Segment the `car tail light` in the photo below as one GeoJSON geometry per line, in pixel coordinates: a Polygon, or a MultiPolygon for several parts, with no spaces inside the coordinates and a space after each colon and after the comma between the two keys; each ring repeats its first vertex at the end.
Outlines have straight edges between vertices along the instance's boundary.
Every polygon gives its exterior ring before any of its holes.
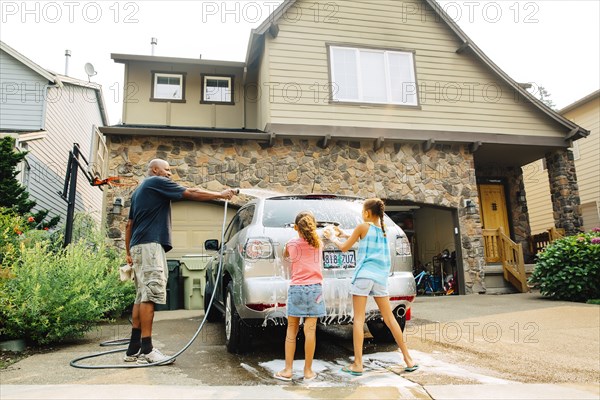
{"type": "Polygon", "coordinates": [[[408,309],[405,314],[406,321],[410,321],[411,319],[411,308],[408,308],[408,309]]]}
{"type": "Polygon", "coordinates": [[[286,307],[286,303],[269,304],[259,303],[257,304],[246,304],[246,308],[247,307],[255,311],[264,311],[268,309],[282,307],[286,307]]]}
{"type": "Polygon", "coordinates": [[[274,247],[271,241],[267,238],[252,238],[248,240],[244,248],[244,257],[249,260],[264,259],[270,259],[274,258],[274,247]]]}
{"type": "Polygon", "coordinates": [[[413,302],[415,298],[415,296],[394,296],[389,298],[390,301],[404,301],[413,302]]]}
{"type": "Polygon", "coordinates": [[[411,255],[411,251],[410,244],[406,236],[402,235],[398,235],[396,236],[395,247],[396,255],[403,256],[409,256],[411,255]]]}

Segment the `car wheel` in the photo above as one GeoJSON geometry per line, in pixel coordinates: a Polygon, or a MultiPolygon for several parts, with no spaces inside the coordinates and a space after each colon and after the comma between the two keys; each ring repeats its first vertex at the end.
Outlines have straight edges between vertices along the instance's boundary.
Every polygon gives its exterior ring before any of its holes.
{"type": "Polygon", "coordinates": [[[225,325],[226,347],[228,352],[238,354],[246,352],[250,346],[250,340],[249,329],[240,318],[235,306],[233,295],[233,282],[229,282],[226,289],[225,306],[225,325]]]}
{"type": "MultiPolygon", "coordinates": [[[[383,343],[391,343],[396,342],[391,332],[385,324],[384,319],[380,317],[366,322],[371,334],[376,342],[383,343]]],[[[406,324],[406,316],[404,312],[396,312],[395,310],[394,315],[403,332],[406,324]],[[397,314],[402,314],[402,317],[398,317],[397,314]]]]}
{"type": "Polygon", "coordinates": [[[206,318],[208,322],[219,322],[222,317],[221,313],[218,310],[214,305],[217,301],[217,297],[213,301],[213,307],[209,308],[210,299],[213,293],[213,288],[209,287],[208,280],[208,275],[207,278],[207,283],[205,287],[204,296],[204,307],[206,318]]]}

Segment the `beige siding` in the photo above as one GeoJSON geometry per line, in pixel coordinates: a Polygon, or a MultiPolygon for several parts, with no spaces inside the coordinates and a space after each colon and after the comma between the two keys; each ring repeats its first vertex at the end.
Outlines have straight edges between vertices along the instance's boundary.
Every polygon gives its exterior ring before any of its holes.
{"type": "Polygon", "coordinates": [[[271,62],[269,44],[270,44],[269,40],[265,40],[265,47],[260,61],[259,76],[259,94],[260,92],[258,103],[258,124],[257,128],[261,130],[265,128],[266,124],[270,122],[271,117],[270,108],[270,104],[268,92],[268,88],[264,84],[271,82],[270,71],[269,67],[271,62]]]}
{"type": "Polygon", "coordinates": [[[547,170],[543,169],[543,165],[542,160],[538,160],[523,167],[523,171],[528,210],[532,234],[541,233],[554,226],[554,222],[550,190],[549,179],[547,170]]]}
{"type": "MultiPolygon", "coordinates": [[[[274,98],[270,100],[270,123],[328,125],[496,133],[522,135],[559,137],[567,133],[537,109],[521,99],[515,100],[514,92],[467,51],[457,55],[456,50],[461,44],[446,25],[430,16],[426,21],[421,21],[421,15],[405,15],[402,1],[363,1],[335,2],[339,8],[334,16],[338,22],[323,22],[329,11],[324,9],[324,2],[298,1],[295,6],[302,9],[302,17],[297,20],[282,18],[279,22],[280,32],[275,40],[266,34],[269,73],[260,72],[268,78],[271,85],[278,85],[274,98]],[[329,78],[327,44],[347,44],[358,47],[382,47],[415,52],[417,81],[420,87],[420,108],[412,107],[329,104],[328,82],[329,78]],[[494,103],[485,97],[483,88],[490,84],[501,88],[501,95],[494,103]],[[317,23],[315,19],[315,4],[320,4],[321,9],[317,23]],[[285,97],[284,89],[290,89],[285,97]],[[461,93],[455,90],[461,87],[461,93]]],[[[496,93],[492,87],[487,94],[491,97],[496,93]]],[[[298,15],[297,11],[289,15],[298,15]]]]}
{"type": "Polygon", "coordinates": [[[147,63],[131,61],[127,66],[127,88],[128,92],[125,97],[126,105],[124,109],[123,123],[133,125],[138,124],[149,125],[191,127],[222,128],[238,129],[244,127],[244,110],[243,101],[244,95],[242,81],[244,71],[240,68],[232,68],[222,67],[217,70],[213,67],[186,64],[172,65],[167,65],[160,63],[147,63]],[[168,72],[168,71],[185,73],[185,103],[175,103],[150,101],[152,88],[152,71],[168,72]],[[201,74],[215,74],[234,75],[234,105],[200,104],[201,96],[201,74]]]}
{"type": "MultiPolygon", "coordinates": [[[[61,223],[65,223],[67,203],[59,196],[58,191],[62,193],[69,153],[75,143],[79,144],[82,155],[89,161],[93,134],[93,125],[102,126],[103,124],[96,98],[95,90],[66,84],[62,89],[54,88],[49,89],[46,117],[46,129],[48,133],[46,138],[29,142],[28,146],[29,152],[28,159],[32,168],[29,173],[28,186],[31,195],[36,201],[39,208],[50,210],[50,215],[61,215],[61,223]]],[[[92,187],[83,174],[79,171],[76,202],[76,211],[88,213],[100,223],[103,193],[96,187],[92,187]]]]}
{"type": "Polygon", "coordinates": [[[600,97],[596,97],[595,99],[563,115],[586,129],[590,130],[590,134],[587,138],[579,140],[578,143],[580,158],[575,161],[577,176],[579,184],[580,194],[582,204],[593,202],[600,202],[600,97]]]}

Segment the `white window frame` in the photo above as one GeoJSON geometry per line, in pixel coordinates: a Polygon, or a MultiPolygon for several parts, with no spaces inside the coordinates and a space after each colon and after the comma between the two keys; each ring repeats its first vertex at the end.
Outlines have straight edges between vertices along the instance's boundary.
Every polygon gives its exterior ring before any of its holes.
{"type": "Polygon", "coordinates": [[[208,104],[215,104],[234,105],[234,93],[233,89],[234,81],[234,76],[230,75],[218,75],[216,74],[212,75],[206,74],[202,74],[202,94],[201,103],[208,104]],[[207,80],[212,80],[227,81],[228,85],[227,89],[230,99],[228,100],[223,100],[207,99],[207,80]]]}
{"type": "MultiPolygon", "coordinates": [[[[340,98],[334,89],[331,97],[333,102],[363,103],[368,104],[388,104],[406,106],[419,106],[416,74],[416,70],[413,52],[407,51],[346,47],[348,46],[329,46],[330,72],[330,76],[334,87],[336,81],[335,72],[336,61],[334,57],[334,49],[354,50],[355,54],[357,77],[358,98],[353,99],[349,98],[340,98]],[[361,64],[361,52],[382,53],[384,56],[384,65],[386,77],[386,102],[369,101],[364,99],[363,94],[363,84],[361,64]],[[415,86],[415,93],[413,97],[413,101],[400,102],[396,101],[392,101],[392,87],[391,83],[392,79],[391,75],[389,59],[389,54],[399,54],[409,57],[409,71],[411,82],[407,83],[415,86]]],[[[403,92],[402,97],[407,96],[403,92]]]]}
{"type": "Polygon", "coordinates": [[[170,73],[153,71],[153,85],[152,100],[157,101],[166,101],[181,102],[185,102],[185,74],[181,73],[170,73]],[[162,77],[171,78],[179,78],[180,82],[179,87],[179,97],[171,97],[161,96],[157,94],[158,79],[162,77]]]}

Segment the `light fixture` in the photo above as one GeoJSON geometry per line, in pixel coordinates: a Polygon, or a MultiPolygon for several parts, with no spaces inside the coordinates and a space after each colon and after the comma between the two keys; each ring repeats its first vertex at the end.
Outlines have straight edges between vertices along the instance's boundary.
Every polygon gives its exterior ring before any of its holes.
{"type": "Polygon", "coordinates": [[[466,198],[465,203],[466,212],[468,215],[472,215],[477,214],[477,211],[475,203],[471,200],[466,198]]]}
{"type": "Polygon", "coordinates": [[[117,214],[115,215],[121,214],[121,212],[123,205],[123,199],[120,197],[118,197],[114,199],[114,200],[111,211],[111,214],[117,214]]]}
{"type": "Polygon", "coordinates": [[[526,197],[525,193],[521,191],[517,191],[516,193],[517,199],[518,204],[523,205],[526,203],[526,197]]]}

